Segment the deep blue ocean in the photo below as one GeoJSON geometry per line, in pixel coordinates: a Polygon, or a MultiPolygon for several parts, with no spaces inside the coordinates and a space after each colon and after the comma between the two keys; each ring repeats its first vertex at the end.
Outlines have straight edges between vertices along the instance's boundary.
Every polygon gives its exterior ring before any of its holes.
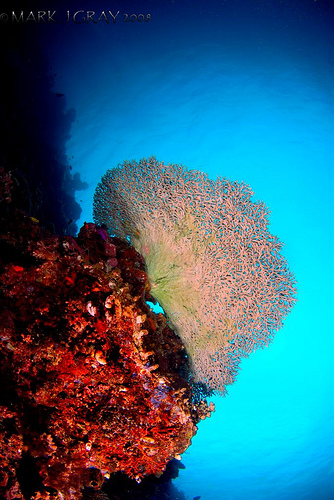
{"type": "Polygon", "coordinates": [[[334,498],[333,445],[334,435],[333,392],[333,155],[334,3],[329,0],[144,0],[81,1],[76,3],[69,1],[55,7],[57,22],[32,26],[45,32],[44,51],[54,76],[54,90],[66,100],[66,108],[75,114],[65,151],[74,170],[89,187],[76,193],[82,212],[78,225],[92,220],[92,201],[95,188],[105,171],[123,161],[155,155],[159,160],[205,171],[214,179],[219,176],[250,184],[256,200],[262,200],[270,209],[270,230],[284,242],[283,254],[297,280],[298,300],[272,344],[242,362],[240,373],[224,398],[215,397],[216,413],[200,424],[192,445],[181,458],[185,468],[174,483],[191,500],[198,495],[203,500],[329,500],[334,498]]]}

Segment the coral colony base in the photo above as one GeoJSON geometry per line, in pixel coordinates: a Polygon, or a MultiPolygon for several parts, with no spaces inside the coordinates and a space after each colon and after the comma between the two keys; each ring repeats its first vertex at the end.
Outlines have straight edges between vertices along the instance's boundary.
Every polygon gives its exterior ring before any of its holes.
{"type": "Polygon", "coordinates": [[[145,302],[150,298],[148,281],[142,257],[125,241],[108,237],[106,230],[90,223],[84,225],[77,238],[55,236],[42,229],[37,220],[16,209],[11,202],[11,176],[2,172],[1,195],[1,226],[5,229],[0,235],[1,257],[1,295],[0,369],[1,383],[0,408],[0,496],[6,500],[106,498],[99,490],[105,481],[115,473],[123,473],[137,481],[150,474],[161,475],[171,459],[178,459],[191,443],[198,422],[210,415],[214,408],[204,400],[195,402],[191,387],[187,380],[187,361],[181,339],[169,328],[163,315],[155,315],[145,302]]]}
{"type": "Polygon", "coordinates": [[[248,356],[255,348],[267,346],[295,301],[295,281],[280,253],[282,243],[268,231],[268,211],[264,204],[250,200],[253,194],[247,185],[218,177],[216,181],[210,180],[206,174],[177,165],[166,165],[153,157],[139,161],[126,162],[107,172],[96,189],[94,200],[94,221],[108,228],[109,233],[130,241],[133,246],[144,258],[152,295],[164,309],[170,325],[182,339],[190,360],[194,382],[199,382],[219,393],[225,394],[227,384],[233,384],[241,357],[248,356]]]}

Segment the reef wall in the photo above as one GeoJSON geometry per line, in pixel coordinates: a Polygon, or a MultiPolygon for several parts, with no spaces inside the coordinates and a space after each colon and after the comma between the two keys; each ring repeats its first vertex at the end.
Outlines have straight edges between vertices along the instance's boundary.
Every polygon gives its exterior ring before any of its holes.
{"type": "Polygon", "coordinates": [[[102,498],[99,490],[114,473],[123,473],[139,482],[145,476],[162,474],[171,459],[178,459],[191,443],[198,421],[210,415],[214,405],[207,406],[206,401],[194,401],[192,389],[187,380],[187,361],[182,341],[168,326],[163,315],[155,315],[145,302],[150,298],[149,287],[142,257],[123,240],[108,237],[106,230],[93,224],[85,224],[77,237],[53,235],[41,227],[38,220],[17,209],[11,201],[12,178],[2,170],[1,225],[4,229],[0,236],[1,264],[1,294],[2,324],[0,336],[0,374],[2,391],[0,401],[0,494],[4,499],[43,498],[78,499],[88,497],[102,498]]]}

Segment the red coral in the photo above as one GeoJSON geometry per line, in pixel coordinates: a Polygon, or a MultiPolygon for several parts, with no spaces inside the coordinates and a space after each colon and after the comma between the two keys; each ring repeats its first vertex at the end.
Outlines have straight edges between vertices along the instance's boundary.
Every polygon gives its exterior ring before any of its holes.
{"type": "Polygon", "coordinates": [[[29,492],[32,499],[49,498],[54,488],[66,499],[80,499],[83,487],[98,489],[110,474],[121,471],[138,480],[148,474],[161,474],[169,460],[180,455],[189,446],[196,429],[195,423],[208,412],[207,404],[192,405],[190,385],[177,373],[185,358],[181,341],[168,327],[162,314],[156,317],[146,304],[145,297],[148,286],[141,257],[124,242],[106,237],[104,230],[92,224],[85,224],[77,239],[70,237],[56,237],[47,234],[23,214],[8,221],[8,231],[0,238],[6,248],[3,272],[1,276],[4,318],[0,341],[0,370],[5,390],[0,409],[0,456],[1,460],[0,493],[6,499],[23,498],[15,473],[25,456],[33,462],[44,486],[29,492]]]}

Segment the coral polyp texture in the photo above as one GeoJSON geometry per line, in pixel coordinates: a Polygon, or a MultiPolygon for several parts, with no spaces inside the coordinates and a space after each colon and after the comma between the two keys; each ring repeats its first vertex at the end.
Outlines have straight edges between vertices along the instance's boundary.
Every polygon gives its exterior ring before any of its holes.
{"type": "Polygon", "coordinates": [[[161,475],[171,458],[179,458],[191,442],[198,421],[210,415],[213,408],[203,401],[197,404],[192,401],[191,385],[179,374],[186,361],[183,344],[177,335],[169,328],[163,315],[155,315],[145,303],[149,287],[141,256],[124,241],[109,238],[106,231],[92,224],[85,224],[77,238],[53,236],[41,229],[37,221],[20,212],[5,208],[6,230],[0,237],[2,259],[1,294],[2,319],[0,341],[0,367],[1,385],[0,410],[0,497],[7,499],[81,499],[84,491],[98,491],[106,479],[115,472],[122,472],[138,481],[149,474],[161,475]]]}
{"type": "Polygon", "coordinates": [[[152,295],[164,309],[170,325],[183,340],[191,363],[194,382],[200,382],[219,393],[226,393],[226,385],[234,381],[241,358],[247,356],[258,347],[265,347],[271,340],[295,301],[295,281],[280,251],[283,244],[268,230],[268,210],[264,204],[252,200],[252,191],[246,184],[218,178],[214,182],[203,172],[187,169],[180,165],[165,164],[153,157],[139,161],[127,161],[106,173],[97,187],[94,199],[94,218],[97,223],[105,225],[110,233],[129,240],[135,249],[144,257],[152,295]]]}

